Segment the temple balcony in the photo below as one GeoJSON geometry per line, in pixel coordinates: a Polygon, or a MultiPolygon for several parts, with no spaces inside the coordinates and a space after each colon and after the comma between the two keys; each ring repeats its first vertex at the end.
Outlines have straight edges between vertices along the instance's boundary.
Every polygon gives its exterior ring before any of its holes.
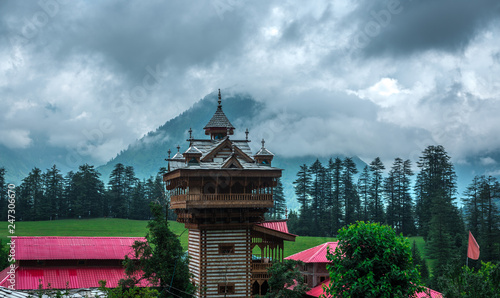
{"type": "Polygon", "coordinates": [[[234,193],[232,194],[186,194],[172,195],[170,201],[170,208],[173,209],[206,208],[273,208],[273,199],[272,194],[250,194],[234,193]]]}

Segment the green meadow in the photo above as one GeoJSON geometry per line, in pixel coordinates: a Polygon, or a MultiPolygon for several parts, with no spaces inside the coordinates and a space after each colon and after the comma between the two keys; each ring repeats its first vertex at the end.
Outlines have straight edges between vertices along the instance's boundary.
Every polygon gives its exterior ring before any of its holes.
{"type": "MultiPolygon", "coordinates": [[[[145,237],[147,230],[147,221],[141,220],[133,220],[109,218],[99,218],[95,219],[77,219],[46,221],[15,222],[15,236],[83,236],[106,237],[145,237]]],[[[301,251],[308,249],[326,242],[336,241],[336,238],[322,237],[318,237],[298,236],[295,242],[285,242],[285,256],[289,256],[301,251]]],[[[188,233],[183,224],[171,221],[168,222],[171,229],[175,234],[180,235],[180,240],[183,248],[187,250],[188,237],[188,233]]],[[[423,237],[409,237],[411,245],[415,239],[418,248],[422,254],[425,252],[423,237]]],[[[9,234],[7,228],[8,223],[4,221],[4,227],[1,231],[0,235],[5,242],[9,234]]]]}

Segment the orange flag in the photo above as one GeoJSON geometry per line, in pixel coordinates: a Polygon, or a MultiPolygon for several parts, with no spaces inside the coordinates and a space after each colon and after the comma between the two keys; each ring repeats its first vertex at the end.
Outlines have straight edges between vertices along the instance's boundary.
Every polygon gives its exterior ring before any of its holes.
{"type": "Polygon", "coordinates": [[[467,257],[476,260],[479,258],[480,252],[479,246],[476,241],[471,232],[469,231],[468,250],[467,257]]]}

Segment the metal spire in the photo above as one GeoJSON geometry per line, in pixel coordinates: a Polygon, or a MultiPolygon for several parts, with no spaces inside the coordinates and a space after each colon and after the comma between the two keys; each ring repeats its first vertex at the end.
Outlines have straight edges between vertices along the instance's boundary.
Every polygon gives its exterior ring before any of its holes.
{"type": "Polygon", "coordinates": [[[171,151],[169,148],[168,153],[168,159],[170,159],[171,155],[171,151]]]}
{"type": "Polygon", "coordinates": [[[189,137],[191,141],[192,138],[192,128],[190,128],[188,132],[189,132],[189,137]]]}
{"type": "Polygon", "coordinates": [[[221,94],[220,89],[218,89],[219,93],[218,91],[218,108],[221,108],[222,107],[221,102],[221,94]]]}
{"type": "Polygon", "coordinates": [[[248,137],[249,133],[248,127],[245,132],[246,136],[246,140],[248,141],[248,137]]]}
{"type": "Polygon", "coordinates": [[[264,143],[265,145],[265,141],[263,138],[261,142],[262,144],[262,149],[264,149],[265,148],[264,143]]]}

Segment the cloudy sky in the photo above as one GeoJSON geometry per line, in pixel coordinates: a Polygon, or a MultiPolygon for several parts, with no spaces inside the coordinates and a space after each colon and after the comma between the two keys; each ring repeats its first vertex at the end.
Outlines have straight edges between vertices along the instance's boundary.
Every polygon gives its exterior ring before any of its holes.
{"type": "Polygon", "coordinates": [[[442,143],[456,162],[465,162],[469,156],[480,156],[485,164],[496,164],[495,153],[500,152],[500,4],[497,0],[399,0],[271,1],[216,0],[198,1],[71,1],[67,0],[15,1],[0,1],[0,143],[12,149],[20,150],[35,146],[40,139],[51,146],[80,151],[95,162],[105,162],[137,139],[193,105],[196,101],[220,87],[225,93],[246,92],[267,104],[269,117],[249,129],[253,135],[265,135],[273,152],[288,156],[308,154],[330,155],[336,153],[356,155],[370,160],[379,155],[386,160],[398,156],[415,160],[427,145],[442,143]]]}

